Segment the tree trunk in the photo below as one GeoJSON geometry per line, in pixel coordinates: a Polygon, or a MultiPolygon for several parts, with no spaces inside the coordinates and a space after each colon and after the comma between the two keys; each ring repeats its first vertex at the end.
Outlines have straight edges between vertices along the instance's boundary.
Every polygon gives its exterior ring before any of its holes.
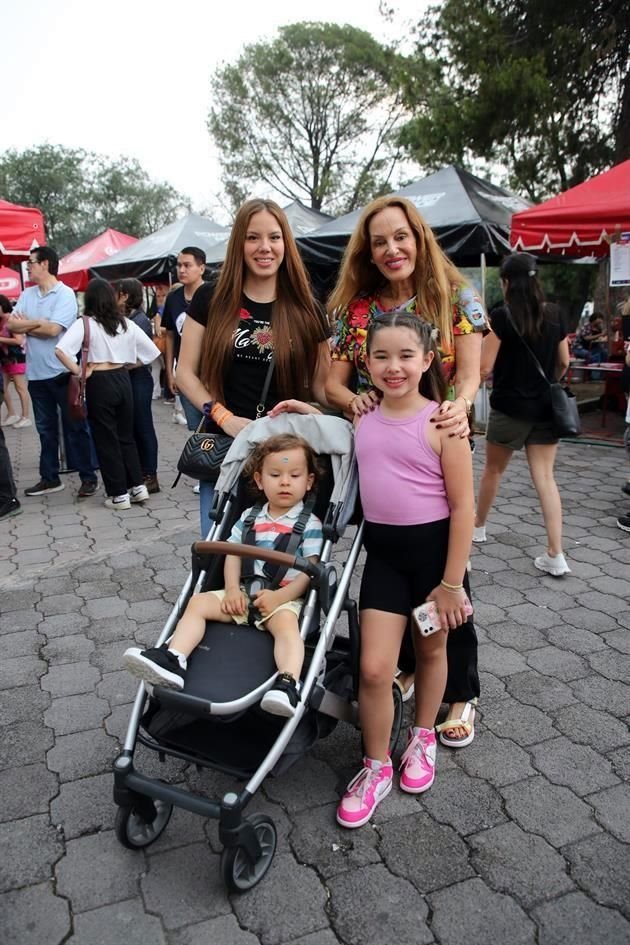
{"type": "Polygon", "coordinates": [[[619,163],[630,158],[630,69],[626,74],[623,84],[621,94],[621,100],[618,113],[619,117],[615,129],[615,163],[619,163]]]}

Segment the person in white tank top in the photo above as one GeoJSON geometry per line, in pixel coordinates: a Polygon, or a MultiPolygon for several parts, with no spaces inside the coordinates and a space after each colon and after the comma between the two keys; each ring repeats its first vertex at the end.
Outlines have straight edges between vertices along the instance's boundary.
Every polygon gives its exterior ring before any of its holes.
{"type": "MultiPolygon", "coordinates": [[[[115,291],[104,279],[94,279],[88,285],[85,295],[85,313],[89,318],[89,338],[86,377],[86,400],[88,416],[107,497],[105,506],[119,512],[129,509],[132,503],[143,503],[149,496],[143,477],[133,433],[133,395],[127,368],[150,363],[160,355],[157,347],[138,326],[118,313],[115,291]]],[[[79,376],[81,371],[77,358],[84,339],[84,319],[80,318],[73,324],[56,346],[55,353],[60,362],[74,375],[79,376]]]]}

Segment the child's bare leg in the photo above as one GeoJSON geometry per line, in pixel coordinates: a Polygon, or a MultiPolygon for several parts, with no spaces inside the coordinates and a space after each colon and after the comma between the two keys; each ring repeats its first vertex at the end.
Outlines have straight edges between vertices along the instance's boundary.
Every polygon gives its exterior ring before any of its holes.
{"type": "Polygon", "coordinates": [[[28,393],[27,381],[25,375],[14,375],[14,385],[20,401],[22,417],[29,418],[30,400],[28,393]]]}
{"type": "Polygon", "coordinates": [[[221,612],[221,601],[213,592],[205,592],[193,595],[190,600],[182,617],[178,623],[174,633],[168,644],[168,648],[188,657],[204,637],[206,621],[211,620],[229,623],[233,622],[232,617],[221,612]]]}
{"type": "Polygon", "coordinates": [[[361,659],[359,701],[359,711],[366,756],[371,759],[382,762],[387,760],[393,717],[392,682],[407,621],[407,617],[372,609],[365,609],[360,614],[361,634],[361,659]]]}
{"type": "Polygon", "coordinates": [[[298,622],[296,616],[289,611],[283,610],[273,615],[265,622],[264,627],[268,629],[274,639],[274,659],[279,673],[289,673],[295,680],[299,680],[304,658],[304,643],[300,636],[298,622]]]}
{"type": "Polygon", "coordinates": [[[446,653],[447,633],[443,631],[439,631],[428,637],[424,637],[414,631],[414,637],[417,656],[415,683],[415,726],[426,729],[433,729],[446,686],[447,674],[447,657],[446,653]]]}

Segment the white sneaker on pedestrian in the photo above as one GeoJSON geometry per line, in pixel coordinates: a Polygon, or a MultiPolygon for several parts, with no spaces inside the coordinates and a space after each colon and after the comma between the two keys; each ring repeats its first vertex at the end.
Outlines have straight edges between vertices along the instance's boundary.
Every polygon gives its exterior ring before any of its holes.
{"type": "Polygon", "coordinates": [[[560,553],[554,556],[550,556],[547,552],[542,555],[535,558],[534,563],[536,568],[549,574],[556,577],[571,573],[571,570],[566,561],[564,554],[560,553]]]}
{"type": "Polygon", "coordinates": [[[129,491],[130,503],[140,503],[146,501],[149,497],[149,493],[147,487],[143,484],[133,487],[129,491]]]}
{"type": "Polygon", "coordinates": [[[18,423],[21,418],[17,415],[8,415],[0,424],[1,426],[5,427],[14,425],[18,423]]]}
{"type": "Polygon", "coordinates": [[[472,541],[475,543],[482,543],[487,541],[486,530],[486,526],[473,527],[473,532],[472,541]]]}
{"type": "Polygon", "coordinates": [[[178,424],[187,426],[187,422],[186,418],[183,413],[177,412],[173,412],[173,422],[178,424]]]}
{"type": "Polygon", "coordinates": [[[30,427],[32,426],[32,421],[26,417],[21,417],[14,425],[14,429],[20,429],[30,427]]]}
{"type": "Polygon", "coordinates": [[[192,492],[193,490],[193,493],[198,495],[200,492],[200,485],[201,484],[197,483],[193,486],[192,492]]]}
{"type": "Polygon", "coordinates": [[[118,511],[130,509],[131,505],[129,494],[126,494],[118,496],[105,498],[104,504],[107,508],[118,511]]]}

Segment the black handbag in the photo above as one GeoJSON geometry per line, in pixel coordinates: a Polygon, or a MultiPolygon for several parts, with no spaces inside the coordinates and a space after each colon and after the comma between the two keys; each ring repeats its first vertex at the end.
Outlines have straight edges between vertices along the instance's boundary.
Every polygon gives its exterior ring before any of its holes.
{"type": "Polygon", "coordinates": [[[549,387],[553,429],[555,434],[559,437],[569,437],[581,435],[581,422],[576,398],[569,388],[561,383],[549,381],[538,359],[517,328],[508,307],[505,306],[509,322],[517,335],[529,353],[537,369],[549,387]]]}
{"type": "Polygon", "coordinates": [[[189,437],[179,458],[177,465],[179,473],[204,482],[216,482],[220,472],[221,465],[233,441],[233,437],[226,434],[210,433],[202,432],[202,428],[205,424],[205,417],[196,432],[189,437]]]}
{"type": "MultiPolygon", "coordinates": [[[[201,481],[214,483],[218,479],[223,461],[233,442],[234,438],[224,433],[210,433],[202,432],[207,420],[203,417],[196,432],[191,435],[187,441],[177,463],[178,474],[172,486],[176,486],[182,474],[201,481]]],[[[259,403],[257,407],[255,419],[259,419],[263,415],[265,402],[269,389],[274,368],[274,361],[272,356],[266,375],[259,403]]]]}

